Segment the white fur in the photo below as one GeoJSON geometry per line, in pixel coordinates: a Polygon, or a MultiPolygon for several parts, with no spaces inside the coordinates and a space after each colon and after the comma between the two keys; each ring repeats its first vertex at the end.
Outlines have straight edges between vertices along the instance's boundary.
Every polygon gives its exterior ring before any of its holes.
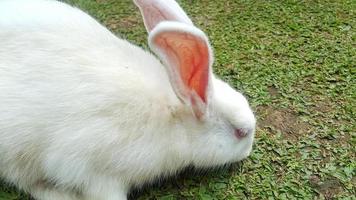
{"type": "Polygon", "coordinates": [[[150,31],[157,25],[159,21],[163,19],[171,21],[177,21],[191,25],[193,25],[192,21],[189,18],[186,14],[180,7],[178,3],[174,0],[134,0],[134,2],[139,8],[141,12],[144,16],[147,15],[151,16],[149,17],[144,17],[144,23],[147,30],[150,31]],[[158,21],[157,18],[161,18],[158,21]]]}
{"type": "Polygon", "coordinates": [[[209,117],[202,122],[196,119],[189,108],[178,99],[170,85],[169,79],[163,66],[153,55],[115,36],[89,16],[81,11],[59,2],[48,0],[1,0],[0,6],[0,176],[9,182],[30,193],[38,200],[60,200],[64,199],[103,200],[126,199],[126,194],[131,187],[153,180],[158,177],[172,174],[190,164],[200,167],[210,167],[240,160],[249,155],[252,146],[255,120],[245,98],[225,83],[213,77],[212,86],[214,90],[209,107],[209,117]],[[233,133],[234,127],[249,130],[249,136],[238,140],[233,133]]]}

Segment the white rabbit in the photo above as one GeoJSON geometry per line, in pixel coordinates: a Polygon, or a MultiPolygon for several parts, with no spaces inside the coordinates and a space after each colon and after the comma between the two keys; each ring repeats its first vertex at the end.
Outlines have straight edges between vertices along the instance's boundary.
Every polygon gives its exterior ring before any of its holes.
{"type": "Polygon", "coordinates": [[[163,63],[150,53],[122,39],[118,38],[88,15],[77,9],[63,3],[51,0],[1,0],[0,8],[0,177],[6,181],[29,193],[37,200],[120,200],[125,199],[130,188],[153,180],[159,177],[171,175],[188,165],[199,167],[210,167],[238,161],[247,157],[251,152],[255,128],[255,119],[246,99],[227,84],[214,77],[212,73],[213,54],[208,40],[204,33],[197,28],[174,0],[136,0],[136,4],[140,9],[149,35],[148,40],[151,50],[156,53],[163,63]]]}

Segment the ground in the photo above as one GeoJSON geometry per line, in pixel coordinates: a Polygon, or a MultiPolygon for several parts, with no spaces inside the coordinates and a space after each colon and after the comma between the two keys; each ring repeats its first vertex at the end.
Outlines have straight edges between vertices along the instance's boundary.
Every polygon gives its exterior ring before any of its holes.
{"type": "MultiPolygon", "coordinates": [[[[258,126],[253,153],[249,158],[232,166],[198,173],[188,170],[176,177],[133,192],[130,199],[158,199],[162,200],[185,199],[327,199],[356,199],[356,133],[355,121],[356,117],[356,33],[356,2],[352,0],[273,0],[269,1],[241,0],[224,0],[220,1],[206,0],[180,0],[179,2],[197,26],[207,33],[211,41],[215,54],[214,70],[216,74],[243,93],[249,100],[258,119],[258,126]]],[[[146,48],[146,34],[137,9],[129,0],[65,0],[85,10],[118,35],[146,48]]],[[[0,190],[0,199],[29,199],[28,196],[18,193],[12,188],[2,186],[0,190]]]]}

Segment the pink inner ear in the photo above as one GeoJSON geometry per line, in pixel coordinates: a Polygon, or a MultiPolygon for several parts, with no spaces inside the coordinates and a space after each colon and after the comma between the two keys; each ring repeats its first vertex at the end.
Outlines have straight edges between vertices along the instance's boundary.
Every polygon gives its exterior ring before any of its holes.
{"type": "MultiPolygon", "coordinates": [[[[166,53],[168,61],[172,66],[176,67],[180,77],[183,83],[188,90],[196,93],[205,104],[207,103],[207,93],[209,77],[209,52],[208,47],[205,41],[199,38],[190,35],[185,33],[173,32],[164,32],[154,39],[154,43],[161,48],[162,51],[166,53]]],[[[193,104],[195,102],[191,100],[193,104]]]]}

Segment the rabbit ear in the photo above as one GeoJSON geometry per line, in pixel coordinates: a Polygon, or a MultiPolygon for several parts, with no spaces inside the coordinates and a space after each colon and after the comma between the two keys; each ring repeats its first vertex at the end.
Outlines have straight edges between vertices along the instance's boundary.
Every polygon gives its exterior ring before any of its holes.
{"type": "Polygon", "coordinates": [[[134,0],[135,3],[139,8],[141,12],[147,32],[150,32],[156,25],[162,21],[176,21],[184,23],[191,25],[193,25],[192,21],[189,18],[179,5],[174,1],[176,0],[134,0]]]}
{"type": "Polygon", "coordinates": [[[208,40],[204,33],[194,26],[192,22],[175,0],[133,0],[139,8],[143,17],[146,29],[149,34],[149,43],[150,47],[160,58],[165,65],[173,88],[177,96],[185,103],[191,106],[196,117],[200,119],[206,114],[210,90],[211,75],[212,53],[208,40]]]}
{"type": "Polygon", "coordinates": [[[212,60],[212,52],[207,38],[203,32],[196,27],[177,22],[161,22],[155,27],[149,35],[149,44],[151,49],[158,55],[165,65],[170,78],[171,83],[177,96],[185,103],[191,106],[197,118],[201,118],[206,114],[210,90],[210,84],[212,76],[211,68],[212,60]]]}

